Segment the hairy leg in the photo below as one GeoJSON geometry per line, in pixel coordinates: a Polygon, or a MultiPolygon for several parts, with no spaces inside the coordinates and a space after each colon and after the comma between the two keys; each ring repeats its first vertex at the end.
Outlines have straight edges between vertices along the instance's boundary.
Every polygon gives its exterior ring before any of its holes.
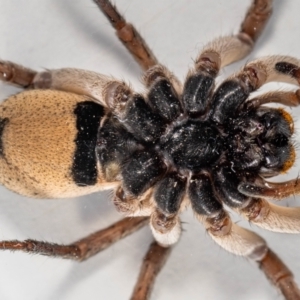
{"type": "Polygon", "coordinates": [[[278,288],[287,300],[293,300],[300,299],[300,291],[293,278],[293,274],[289,269],[273,252],[262,238],[253,232],[245,229],[233,223],[230,219],[227,214],[221,213],[220,215],[209,218],[203,218],[203,216],[198,216],[199,220],[203,222],[209,234],[213,239],[217,243],[226,250],[232,253],[248,258],[257,262],[260,268],[271,282],[274,285],[278,288]]]}
{"type": "Polygon", "coordinates": [[[231,36],[227,36],[216,39],[206,45],[202,50],[195,62],[195,70],[201,70],[202,68],[207,66],[214,69],[217,74],[222,67],[244,58],[251,52],[256,41],[262,32],[272,14],[272,8],[273,0],[254,0],[245,17],[238,34],[231,36]]]}
{"type": "Polygon", "coordinates": [[[114,5],[108,0],[93,0],[107,18],[115,30],[117,35],[119,39],[144,71],[157,64],[158,64],[158,61],[142,37],[133,25],[127,22],[125,18],[119,13],[115,5],[114,5]]]}
{"type": "Polygon", "coordinates": [[[238,188],[240,192],[244,194],[252,197],[270,199],[277,200],[281,200],[295,195],[300,194],[300,181],[298,178],[284,182],[271,182],[263,180],[260,184],[248,183],[241,183],[238,188]]]}
{"type": "Polygon", "coordinates": [[[30,88],[32,87],[34,78],[37,73],[36,71],[8,61],[4,61],[0,60],[0,80],[9,83],[25,88],[30,88]]]}
{"type": "Polygon", "coordinates": [[[293,274],[291,272],[288,268],[273,251],[269,248],[266,254],[263,259],[258,262],[260,269],[265,273],[266,277],[270,280],[272,284],[276,286],[287,300],[295,300],[300,299],[300,291],[298,287],[293,278],[293,274]]]}
{"type": "Polygon", "coordinates": [[[32,240],[18,241],[0,241],[0,250],[8,250],[19,251],[50,256],[76,260],[81,261],[85,260],[103,250],[107,248],[114,243],[136,231],[148,223],[148,218],[140,217],[134,218],[126,218],[114,224],[109,227],[94,233],[69,245],[62,245],[32,240]]]}
{"type": "Polygon", "coordinates": [[[164,265],[167,259],[170,254],[172,247],[164,247],[160,246],[157,242],[153,242],[150,246],[148,251],[143,261],[139,276],[132,295],[131,300],[149,299],[152,288],[155,280],[158,274],[164,265]]]}
{"type": "Polygon", "coordinates": [[[264,229],[276,232],[289,233],[300,233],[300,207],[284,207],[276,205],[263,199],[256,199],[252,198],[247,206],[237,211],[241,214],[252,223],[264,229]]]}
{"type": "Polygon", "coordinates": [[[256,108],[264,104],[273,103],[278,103],[286,106],[295,107],[299,105],[300,103],[300,91],[299,89],[295,91],[279,91],[269,92],[256,97],[249,100],[245,103],[245,109],[251,109],[256,108]]]}

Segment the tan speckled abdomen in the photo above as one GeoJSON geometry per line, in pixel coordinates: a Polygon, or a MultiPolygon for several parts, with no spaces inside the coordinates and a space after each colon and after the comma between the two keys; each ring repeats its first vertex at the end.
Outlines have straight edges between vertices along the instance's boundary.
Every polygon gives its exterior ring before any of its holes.
{"type": "Polygon", "coordinates": [[[76,126],[76,118],[74,110],[79,102],[92,101],[85,96],[58,91],[46,90],[33,90],[20,93],[9,98],[0,105],[0,119],[7,119],[3,128],[2,141],[2,153],[0,157],[0,182],[13,191],[26,196],[42,198],[60,198],[84,195],[114,186],[103,181],[100,170],[98,165],[98,175],[96,184],[88,186],[77,186],[72,177],[71,168],[73,163],[75,147],[75,141],[77,133],[76,126]]]}

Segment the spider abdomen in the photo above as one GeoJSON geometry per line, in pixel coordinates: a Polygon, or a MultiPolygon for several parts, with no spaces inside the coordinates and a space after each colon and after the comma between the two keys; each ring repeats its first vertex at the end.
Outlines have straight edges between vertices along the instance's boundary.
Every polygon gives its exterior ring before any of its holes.
{"type": "Polygon", "coordinates": [[[98,191],[102,188],[104,182],[95,153],[95,148],[97,140],[97,133],[100,122],[104,115],[103,107],[95,103],[88,97],[66,92],[47,90],[31,90],[12,96],[0,105],[1,133],[0,182],[13,191],[32,197],[56,198],[72,197],[98,191]]]}

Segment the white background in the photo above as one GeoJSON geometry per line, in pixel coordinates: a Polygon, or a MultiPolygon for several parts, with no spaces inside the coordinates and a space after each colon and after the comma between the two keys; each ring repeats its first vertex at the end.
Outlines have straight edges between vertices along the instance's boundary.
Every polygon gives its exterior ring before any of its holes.
{"type": "MultiPolygon", "coordinates": [[[[141,72],[137,65],[116,38],[108,22],[90,0],[38,0],[22,1],[0,0],[0,57],[39,70],[46,68],[77,67],[96,71],[130,81],[137,90],[142,89],[139,79],[141,72]]],[[[88,299],[128,299],[134,286],[142,259],[152,239],[149,229],[145,228],[83,263],[27,254],[0,252],[0,298],[7,300],[41,299],[45,300],[88,299]]],[[[182,215],[185,232],[157,280],[152,296],[152,300],[183,299],[270,299],[282,299],[277,291],[273,289],[254,263],[227,253],[212,242],[201,225],[195,220],[190,211],[182,215]]],[[[130,0],[116,0],[118,7],[143,35],[161,62],[166,65],[183,80],[197,53],[205,43],[216,37],[237,32],[250,1],[230,0],[219,1],[191,0],[130,0]]],[[[109,192],[67,200],[51,200],[39,201],[25,198],[0,188],[0,240],[29,238],[60,243],[69,243],[110,224],[120,218],[110,201],[109,192]]],[[[265,31],[248,60],[257,57],[274,54],[300,56],[300,1],[278,1],[274,2],[274,14],[265,31]]],[[[300,284],[300,236],[271,233],[251,227],[265,238],[269,244],[289,265],[300,284]]],[[[0,83],[0,96],[2,100],[17,90],[0,83]]],[[[244,64],[245,60],[223,70],[220,78],[224,78],[244,64]]],[[[298,206],[300,199],[296,197],[285,201],[283,205],[298,206]]],[[[299,168],[299,159],[288,175],[293,177],[297,176],[299,168]]],[[[297,130],[299,110],[287,108],[294,115],[297,130]]],[[[248,226],[247,222],[241,220],[239,225],[248,226]]],[[[295,136],[295,142],[298,146],[299,137],[295,136]]],[[[281,87],[276,83],[273,88],[281,87]]],[[[234,220],[239,220],[234,214],[234,220]]]]}

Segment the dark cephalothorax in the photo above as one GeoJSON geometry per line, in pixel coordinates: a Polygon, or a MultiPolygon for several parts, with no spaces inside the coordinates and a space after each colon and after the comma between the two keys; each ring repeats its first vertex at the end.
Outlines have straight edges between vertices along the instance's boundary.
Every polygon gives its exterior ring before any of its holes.
{"type": "Polygon", "coordinates": [[[222,211],[221,202],[233,208],[244,208],[249,202],[249,197],[238,191],[239,183],[256,181],[261,176],[273,176],[289,168],[291,158],[294,154],[291,138],[293,131],[288,114],[283,110],[261,106],[253,107],[246,101],[254,89],[250,80],[243,78],[226,79],[214,92],[214,72],[203,71],[188,77],[185,83],[182,95],[178,95],[171,83],[167,78],[150,70],[148,75],[154,81],[145,97],[134,93],[124,106],[114,114],[110,115],[99,130],[97,151],[104,173],[112,173],[106,170],[112,165],[118,165],[118,172],[114,173],[117,179],[122,181],[123,197],[139,197],[151,187],[155,190],[153,198],[160,213],[160,220],[162,224],[167,217],[177,215],[185,195],[189,198],[195,212],[208,215],[222,211]]]}

